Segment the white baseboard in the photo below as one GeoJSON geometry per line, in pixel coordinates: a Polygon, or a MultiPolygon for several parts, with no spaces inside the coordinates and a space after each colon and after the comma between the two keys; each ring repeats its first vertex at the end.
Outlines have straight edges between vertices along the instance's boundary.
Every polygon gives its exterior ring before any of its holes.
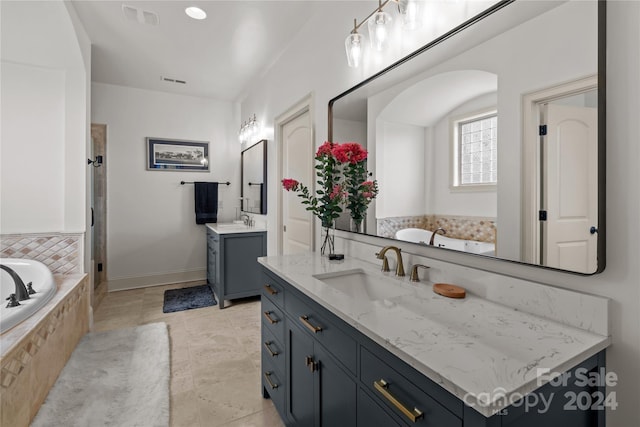
{"type": "Polygon", "coordinates": [[[206,280],[206,270],[197,270],[142,276],[113,279],[108,281],[108,292],[133,289],[178,283],[184,282],[201,281],[206,280]]]}

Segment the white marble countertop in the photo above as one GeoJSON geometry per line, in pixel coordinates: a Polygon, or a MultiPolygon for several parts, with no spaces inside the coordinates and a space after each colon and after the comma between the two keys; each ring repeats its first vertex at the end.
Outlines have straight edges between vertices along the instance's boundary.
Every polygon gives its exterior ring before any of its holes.
{"type": "Polygon", "coordinates": [[[480,298],[468,292],[465,299],[450,299],[432,292],[433,283],[425,281],[414,283],[405,278],[397,278],[392,273],[382,273],[376,265],[355,259],[334,262],[315,254],[263,257],[258,259],[260,263],[333,313],[487,417],[508,406],[518,397],[535,390],[546,381],[539,378],[538,368],[545,368],[553,372],[565,372],[610,345],[610,338],[524,312],[508,306],[480,298]],[[316,279],[313,275],[357,269],[391,280],[391,285],[402,289],[397,296],[383,299],[371,300],[360,294],[356,299],[316,279]]]}
{"type": "Polygon", "coordinates": [[[244,224],[230,223],[207,223],[206,226],[213,231],[218,234],[233,234],[240,233],[259,232],[266,231],[265,227],[261,225],[258,225],[250,227],[244,224]]]}

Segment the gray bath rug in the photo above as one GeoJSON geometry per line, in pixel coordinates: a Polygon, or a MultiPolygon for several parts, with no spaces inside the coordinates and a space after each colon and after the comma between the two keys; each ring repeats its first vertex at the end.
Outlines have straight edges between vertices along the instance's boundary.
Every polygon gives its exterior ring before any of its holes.
{"type": "Polygon", "coordinates": [[[212,291],[208,284],[195,286],[185,288],[166,290],[164,293],[163,313],[168,313],[206,307],[212,306],[217,304],[212,291]]]}
{"type": "Polygon", "coordinates": [[[169,409],[170,349],[166,323],[154,323],[137,327],[97,333],[89,333],[82,338],[30,426],[38,427],[63,426],[68,427],[127,426],[154,427],[169,426],[169,409]]]}

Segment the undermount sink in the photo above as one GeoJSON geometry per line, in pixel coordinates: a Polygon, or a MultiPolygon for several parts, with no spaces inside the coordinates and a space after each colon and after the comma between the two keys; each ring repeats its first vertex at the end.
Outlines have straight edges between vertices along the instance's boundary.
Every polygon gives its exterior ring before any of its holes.
{"type": "Polygon", "coordinates": [[[411,291],[400,287],[393,279],[377,276],[366,272],[362,269],[354,269],[337,272],[318,274],[312,276],[321,281],[328,286],[341,292],[354,299],[361,299],[373,301],[386,299],[406,294],[411,291]]]}

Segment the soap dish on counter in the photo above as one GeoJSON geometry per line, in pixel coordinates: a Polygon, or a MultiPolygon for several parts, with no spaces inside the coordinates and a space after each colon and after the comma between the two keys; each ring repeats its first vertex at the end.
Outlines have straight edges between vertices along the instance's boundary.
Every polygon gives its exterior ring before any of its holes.
{"type": "Polygon", "coordinates": [[[451,298],[465,298],[466,294],[465,289],[459,286],[451,284],[441,283],[435,283],[433,286],[433,291],[443,296],[451,298]]]}

